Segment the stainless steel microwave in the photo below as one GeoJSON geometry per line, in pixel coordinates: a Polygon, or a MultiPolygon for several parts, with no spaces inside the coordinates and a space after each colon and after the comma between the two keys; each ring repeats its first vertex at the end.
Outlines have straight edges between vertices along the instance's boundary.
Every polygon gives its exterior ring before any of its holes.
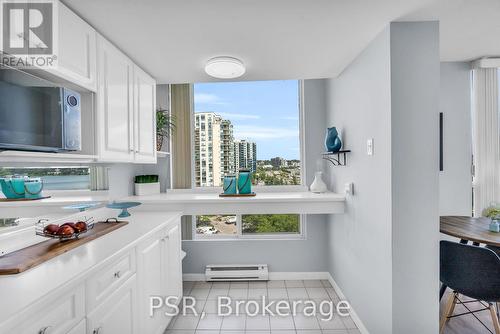
{"type": "Polygon", "coordinates": [[[51,83],[27,73],[12,68],[1,68],[0,73],[0,150],[15,150],[52,152],[71,151],[81,151],[81,98],[78,93],[51,83]]]}

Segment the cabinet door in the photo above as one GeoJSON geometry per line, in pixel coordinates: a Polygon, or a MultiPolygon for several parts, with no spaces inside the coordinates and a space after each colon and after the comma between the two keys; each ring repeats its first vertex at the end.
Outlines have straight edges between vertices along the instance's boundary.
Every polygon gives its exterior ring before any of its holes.
{"type": "Polygon", "coordinates": [[[99,36],[98,39],[98,87],[97,100],[98,142],[99,159],[102,161],[112,161],[131,162],[134,160],[133,139],[132,87],[133,63],[119,50],[106,40],[99,36]]]}
{"type": "Polygon", "coordinates": [[[7,322],[0,326],[0,333],[5,333],[28,334],[32,333],[59,334],[64,334],[68,332],[78,324],[85,316],[84,284],[78,284],[53,293],[49,296],[40,300],[16,315],[7,322]]]}
{"type": "Polygon", "coordinates": [[[59,29],[58,34],[58,67],[54,72],[58,75],[76,84],[93,91],[96,91],[96,31],[67,7],[59,1],[58,6],[58,25],[59,29]]]}
{"type": "MultiPolygon", "coordinates": [[[[67,334],[86,334],[86,320],[84,319],[68,332],[67,334]]],[[[50,333],[45,333],[48,334],[50,333]]]]}
{"type": "Polygon", "coordinates": [[[139,299],[140,307],[139,314],[140,332],[153,334],[161,332],[165,329],[167,320],[164,316],[162,309],[159,309],[155,312],[153,317],[150,317],[149,306],[150,308],[150,296],[156,296],[165,297],[165,281],[163,275],[162,263],[164,263],[165,247],[163,240],[166,234],[166,229],[162,230],[140,243],[137,249],[137,270],[139,293],[139,299]]]}
{"type": "Polygon", "coordinates": [[[134,72],[134,141],[135,161],[144,163],[145,162],[156,163],[156,119],[155,115],[156,97],[156,84],[155,80],[135,65],[134,72]]]}
{"type": "Polygon", "coordinates": [[[181,238],[180,223],[178,223],[169,229],[167,233],[166,244],[167,248],[166,252],[167,256],[166,276],[167,288],[167,296],[175,296],[181,299],[182,295],[182,269],[181,246],[181,238]]]}
{"type": "Polygon", "coordinates": [[[114,333],[126,334],[139,333],[137,326],[136,297],[136,276],[134,275],[115,291],[111,296],[92,312],[87,315],[87,333],[92,334],[116,334],[114,333]]]}

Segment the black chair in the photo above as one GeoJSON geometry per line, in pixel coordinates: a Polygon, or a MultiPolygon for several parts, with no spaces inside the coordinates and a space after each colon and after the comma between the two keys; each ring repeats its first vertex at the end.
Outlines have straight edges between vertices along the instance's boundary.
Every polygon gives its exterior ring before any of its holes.
{"type": "Polygon", "coordinates": [[[440,279],[442,283],[454,291],[453,292],[446,304],[445,310],[440,322],[440,333],[442,333],[447,322],[450,318],[466,314],[471,314],[479,320],[474,313],[485,310],[489,310],[491,315],[496,334],[500,334],[500,330],[498,304],[500,301],[500,257],[493,251],[487,248],[457,243],[444,240],[440,242],[440,279]],[[479,301],[486,307],[476,311],[471,311],[465,304],[476,301],[461,301],[459,297],[459,293],[479,301]],[[456,304],[462,304],[469,312],[456,315],[452,315],[456,304]]]}

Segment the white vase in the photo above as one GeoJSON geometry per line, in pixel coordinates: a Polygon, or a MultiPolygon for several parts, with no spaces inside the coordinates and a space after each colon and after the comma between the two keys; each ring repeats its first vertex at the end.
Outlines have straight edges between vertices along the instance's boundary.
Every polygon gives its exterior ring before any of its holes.
{"type": "Polygon", "coordinates": [[[135,195],[138,196],[157,194],[161,193],[160,192],[160,185],[159,181],[154,183],[134,183],[135,187],[135,195]]]}
{"type": "Polygon", "coordinates": [[[314,193],[323,193],[328,191],[327,186],[323,180],[322,177],[322,173],[321,171],[317,171],[316,173],[315,171],[315,177],[313,182],[310,186],[310,191],[314,193]]]}

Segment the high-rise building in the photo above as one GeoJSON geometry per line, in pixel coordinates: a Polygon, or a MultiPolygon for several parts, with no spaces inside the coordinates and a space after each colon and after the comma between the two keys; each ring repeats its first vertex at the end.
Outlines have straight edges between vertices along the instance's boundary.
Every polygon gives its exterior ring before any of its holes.
{"type": "Polygon", "coordinates": [[[276,158],[271,158],[270,161],[272,166],[277,168],[282,167],[286,167],[287,165],[287,160],[283,159],[285,158],[278,157],[274,157],[276,158]]]}
{"type": "Polygon", "coordinates": [[[256,143],[244,140],[234,140],[234,164],[236,170],[243,169],[249,169],[254,173],[257,169],[257,152],[256,143]]]}
{"type": "Polygon", "coordinates": [[[234,158],[234,145],[233,126],[229,120],[224,120],[218,115],[212,112],[203,112],[199,113],[195,113],[195,178],[196,186],[202,187],[207,186],[220,186],[224,175],[235,173],[234,158]]]}

